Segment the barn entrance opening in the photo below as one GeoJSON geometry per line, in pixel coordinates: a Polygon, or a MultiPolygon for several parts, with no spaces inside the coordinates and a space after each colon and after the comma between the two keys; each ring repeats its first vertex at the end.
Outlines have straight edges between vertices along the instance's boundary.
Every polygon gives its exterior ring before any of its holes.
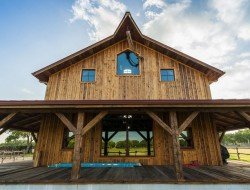
{"type": "Polygon", "coordinates": [[[150,156],[154,156],[154,145],[153,124],[152,119],[148,116],[144,114],[109,114],[103,119],[102,124],[102,132],[101,136],[102,140],[101,156],[107,157],[110,156],[126,157],[131,156],[129,157],[150,156]]]}

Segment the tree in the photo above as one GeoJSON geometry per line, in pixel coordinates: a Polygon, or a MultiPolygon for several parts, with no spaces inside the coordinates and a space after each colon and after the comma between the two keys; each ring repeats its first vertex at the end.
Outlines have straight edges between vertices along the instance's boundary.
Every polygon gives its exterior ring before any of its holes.
{"type": "Polygon", "coordinates": [[[138,140],[131,140],[130,142],[129,140],[129,145],[131,148],[135,148],[140,147],[140,144],[138,140]]]}
{"type": "Polygon", "coordinates": [[[143,139],[144,140],[140,141],[139,145],[141,146],[139,147],[143,147],[141,148],[146,147],[147,147],[147,141],[143,139]]]}
{"type": "Polygon", "coordinates": [[[30,150],[32,146],[33,139],[31,134],[32,133],[28,132],[17,131],[12,130],[8,132],[9,134],[5,140],[6,143],[10,143],[12,142],[17,143],[24,140],[25,141],[27,146],[26,151],[26,152],[30,152],[30,150]]]}
{"type": "Polygon", "coordinates": [[[222,140],[223,144],[235,144],[242,143],[249,144],[250,142],[250,130],[248,129],[244,130],[240,130],[234,133],[226,134],[225,135],[222,140]]]}
{"type": "Polygon", "coordinates": [[[115,143],[114,141],[109,141],[108,144],[109,149],[110,148],[114,148],[116,144],[115,143]]]}
{"type": "Polygon", "coordinates": [[[126,146],[126,141],[118,141],[116,144],[116,148],[125,148],[126,146]]]}

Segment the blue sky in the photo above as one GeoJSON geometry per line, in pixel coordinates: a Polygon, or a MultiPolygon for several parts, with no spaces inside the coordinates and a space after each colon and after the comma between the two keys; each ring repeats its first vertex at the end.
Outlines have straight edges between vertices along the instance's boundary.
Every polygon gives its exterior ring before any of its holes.
{"type": "MultiPolygon", "coordinates": [[[[114,0],[44,0],[40,1],[28,0],[0,0],[0,100],[43,99],[46,86],[33,77],[31,73],[95,42],[113,33],[118,25],[125,12],[130,11],[142,32],[146,35],[225,71],[226,75],[220,78],[218,82],[211,85],[213,98],[250,98],[250,22],[250,0],[244,0],[139,0],[135,1],[125,0],[120,1],[114,0]]],[[[4,139],[1,135],[0,141],[4,139]]]]}

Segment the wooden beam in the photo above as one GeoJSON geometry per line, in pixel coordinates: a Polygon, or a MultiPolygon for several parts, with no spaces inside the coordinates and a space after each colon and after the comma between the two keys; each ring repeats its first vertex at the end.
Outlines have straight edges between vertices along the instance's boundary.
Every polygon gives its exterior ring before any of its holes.
{"type": "Polygon", "coordinates": [[[13,113],[12,113],[8,115],[0,121],[0,128],[14,117],[17,113],[15,112],[13,113]]]}
{"type": "Polygon", "coordinates": [[[223,131],[219,138],[219,142],[221,143],[226,131],[223,131]]]}
{"type": "Polygon", "coordinates": [[[103,111],[101,112],[95,117],[85,126],[82,128],[81,133],[83,135],[86,133],[93,127],[103,118],[109,113],[107,111],[103,111]]]}
{"type": "MultiPolygon", "coordinates": [[[[214,118],[219,118],[224,119],[230,122],[237,123],[237,122],[241,122],[241,118],[237,117],[234,116],[234,117],[221,113],[213,113],[213,116],[217,116],[214,118]]],[[[236,113],[237,115],[239,114],[237,113],[236,113]]]]}
{"type": "Polygon", "coordinates": [[[180,135],[182,131],[186,129],[187,126],[188,128],[188,126],[196,117],[199,113],[200,112],[192,112],[180,126],[179,129],[179,133],[180,135]]]}
{"type": "Polygon", "coordinates": [[[179,181],[183,181],[184,179],[183,169],[181,156],[181,152],[179,140],[179,132],[177,116],[176,112],[171,111],[169,114],[170,124],[173,131],[172,138],[173,142],[173,146],[174,168],[176,176],[176,179],[179,181]]]}
{"type": "Polygon", "coordinates": [[[170,126],[168,125],[157,116],[154,112],[150,111],[146,111],[147,114],[157,123],[164,129],[172,135],[173,133],[173,132],[170,126]]]}
{"type": "Polygon", "coordinates": [[[83,135],[81,133],[82,127],[84,126],[85,120],[85,113],[78,113],[77,122],[77,128],[75,134],[75,140],[73,156],[73,161],[71,175],[71,180],[75,180],[79,179],[80,175],[81,164],[82,150],[81,152],[82,148],[83,135]]]}
{"type": "Polygon", "coordinates": [[[146,139],[147,145],[147,153],[149,157],[151,154],[150,147],[151,149],[150,144],[150,133],[148,129],[147,132],[147,141],[146,139]]]}
{"type": "Polygon", "coordinates": [[[249,124],[250,122],[250,114],[249,116],[246,112],[242,111],[238,111],[239,115],[243,117],[249,124]]]}
{"type": "Polygon", "coordinates": [[[108,131],[105,131],[105,135],[104,148],[104,156],[107,156],[108,154],[108,131]]]}
{"type": "MultiPolygon", "coordinates": [[[[42,122],[40,121],[34,121],[34,122],[23,125],[22,125],[19,127],[26,128],[27,128],[34,125],[38,125],[42,122]]],[[[13,125],[14,125],[14,124],[13,123],[13,125]]]]}
{"type": "Polygon", "coordinates": [[[119,131],[115,131],[107,140],[108,141],[110,141],[118,132],[119,131]]]}
{"type": "Polygon", "coordinates": [[[36,144],[37,142],[37,138],[34,132],[31,132],[31,135],[35,142],[36,144]]]}
{"type": "Polygon", "coordinates": [[[147,139],[140,131],[136,130],[137,133],[146,141],[147,141],[147,139]]]}
{"type": "Polygon", "coordinates": [[[134,50],[134,47],[132,38],[131,34],[129,30],[126,31],[126,32],[128,44],[129,44],[129,48],[132,50],[134,50]]]}
{"type": "Polygon", "coordinates": [[[63,123],[64,123],[67,128],[72,132],[75,134],[76,132],[76,128],[75,127],[68,119],[64,114],[60,113],[55,113],[57,116],[62,122],[63,123]]]}
{"type": "MultiPolygon", "coordinates": [[[[232,123],[228,120],[224,120],[220,118],[217,117],[213,117],[213,119],[217,122],[219,122],[225,124],[226,126],[230,125],[229,126],[236,124],[234,123],[232,123]]],[[[242,123],[240,121],[237,123],[242,123]]]]}
{"type": "Polygon", "coordinates": [[[22,125],[30,121],[36,120],[34,121],[36,121],[40,119],[41,121],[41,115],[39,114],[40,115],[32,116],[31,117],[27,116],[29,118],[26,118],[22,120],[20,120],[14,123],[14,125],[22,125]]]}

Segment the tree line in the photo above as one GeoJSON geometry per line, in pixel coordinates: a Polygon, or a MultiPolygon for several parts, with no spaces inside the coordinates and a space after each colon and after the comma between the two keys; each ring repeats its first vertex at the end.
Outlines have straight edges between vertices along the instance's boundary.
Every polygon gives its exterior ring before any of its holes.
{"type": "Polygon", "coordinates": [[[226,145],[234,145],[245,144],[249,144],[250,146],[250,130],[248,129],[244,129],[246,130],[240,130],[234,133],[226,133],[223,138],[222,143],[226,145]]]}
{"type": "Polygon", "coordinates": [[[5,138],[5,142],[0,144],[0,150],[17,151],[24,151],[28,153],[31,153],[32,148],[34,148],[35,143],[33,138],[30,132],[26,132],[10,130],[10,131],[7,132],[8,135],[6,139],[5,138]]]}
{"type": "MultiPolygon", "coordinates": [[[[140,141],[136,140],[128,140],[128,144],[130,148],[143,148],[147,147],[147,141],[145,140],[140,141]]],[[[127,141],[126,140],[115,142],[111,140],[108,143],[108,148],[126,148],[127,144],[127,141]]],[[[104,147],[104,142],[103,145],[104,147]]]]}

